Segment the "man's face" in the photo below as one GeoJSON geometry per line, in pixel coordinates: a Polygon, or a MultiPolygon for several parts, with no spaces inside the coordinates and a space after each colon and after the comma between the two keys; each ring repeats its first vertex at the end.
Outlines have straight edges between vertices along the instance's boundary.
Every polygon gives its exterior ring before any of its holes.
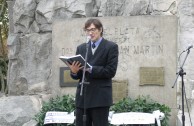
{"type": "Polygon", "coordinates": [[[100,30],[96,28],[94,24],[91,24],[87,29],[86,27],[86,32],[87,36],[91,36],[91,41],[95,42],[96,41],[101,37],[102,28],[101,30],[100,28],[100,30]]]}

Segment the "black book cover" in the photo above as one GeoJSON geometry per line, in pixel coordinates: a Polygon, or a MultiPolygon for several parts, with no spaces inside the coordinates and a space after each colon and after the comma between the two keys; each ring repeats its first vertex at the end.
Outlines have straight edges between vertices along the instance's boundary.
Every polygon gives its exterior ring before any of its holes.
{"type": "MultiPolygon", "coordinates": [[[[79,61],[81,64],[81,66],[84,66],[85,62],[85,59],[79,54],[74,56],[68,56],[70,57],[66,56],[60,56],[59,59],[61,59],[64,63],[69,62],[67,63],[72,64],[74,60],[75,61],[79,61]]],[[[91,65],[88,63],[87,62],[86,68],[91,68],[91,65]]]]}

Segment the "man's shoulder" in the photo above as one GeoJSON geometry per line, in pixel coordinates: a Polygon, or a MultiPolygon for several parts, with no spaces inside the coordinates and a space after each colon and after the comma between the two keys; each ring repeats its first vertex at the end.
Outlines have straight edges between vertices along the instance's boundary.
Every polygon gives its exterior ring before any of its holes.
{"type": "Polygon", "coordinates": [[[103,38],[103,41],[108,45],[112,46],[116,46],[118,45],[114,42],[103,38]]]}
{"type": "Polygon", "coordinates": [[[82,48],[86,46],[86,43],[80,43],[82,44],[78,45],[78,48],[82,48]]]}

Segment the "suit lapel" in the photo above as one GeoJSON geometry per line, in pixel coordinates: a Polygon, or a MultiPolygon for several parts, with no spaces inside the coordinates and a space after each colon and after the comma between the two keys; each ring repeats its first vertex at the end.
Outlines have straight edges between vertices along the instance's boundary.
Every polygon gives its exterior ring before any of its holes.
{"type": "Polygon", "coordinates": [[[102,40],[95,52],[93,56],[95,57],[100,54],[104,52],[105,44],[105,40],[103,38],[102,40]]]}
{"type": "Polygon", "coordinates": [[[106,40],[102,39],[101,43],[99,45],[96,50],[94,54],[92,54],[91,43],[89,44],[88,57],[88,61],[91,62],[95,59],[97,58],[95,57],[100,57],[104,52],[106,40]]]}
{"type": "Polygon", "coordinates": [[[91,42],[89,42],[88,55],[88,60],[89,62],[92,56],[93,56],[91,48],[91,42]]]}

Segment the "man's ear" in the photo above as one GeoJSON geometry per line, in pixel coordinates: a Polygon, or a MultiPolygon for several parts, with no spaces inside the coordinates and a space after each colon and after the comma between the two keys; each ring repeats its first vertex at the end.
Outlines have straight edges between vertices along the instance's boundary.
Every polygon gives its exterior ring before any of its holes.
{"type": "Polygon", "coordinates": [[[102,33],[102,28],[100,28],[100,32],[102,33]]]}

